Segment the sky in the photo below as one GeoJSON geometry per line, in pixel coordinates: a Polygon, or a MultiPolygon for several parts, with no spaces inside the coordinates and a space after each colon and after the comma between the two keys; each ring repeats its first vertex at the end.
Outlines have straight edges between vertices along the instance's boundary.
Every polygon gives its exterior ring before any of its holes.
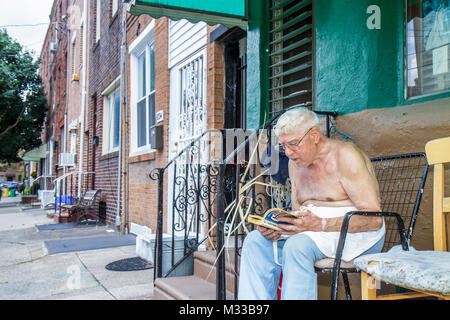
{"type": "Polygon", "coordinates": [[[6,28],[8,34],[28,50],[35,50],[35,58],[39,57],[41,50],[50,21],[49,16],[52,8],[53,0],[16,0],[12,1],[0,0],[0,29],[6,28]]]}

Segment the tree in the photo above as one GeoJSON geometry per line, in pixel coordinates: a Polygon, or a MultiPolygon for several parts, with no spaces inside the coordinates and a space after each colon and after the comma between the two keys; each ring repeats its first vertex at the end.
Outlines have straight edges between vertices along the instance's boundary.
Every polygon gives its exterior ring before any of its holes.
{"type": "Polygon", "coordinates": [[[23,49],[21,45],[15,41],[7,34],[6,30],[0,30],[0,162],[19,162],[18,153],[21,150],[29,150],[40,145],[41,141],[40,137],[46,112],[48,108],[46,99],[42,85],[41,79],[38,73],[39,61],[34,60],[31,53],[23,49]]]}

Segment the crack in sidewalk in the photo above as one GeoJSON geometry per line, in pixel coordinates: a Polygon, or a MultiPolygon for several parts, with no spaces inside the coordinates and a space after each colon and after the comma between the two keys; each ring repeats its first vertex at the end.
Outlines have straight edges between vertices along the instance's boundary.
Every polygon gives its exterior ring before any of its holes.
{"type": "Polygon", "coordinates": [[[101,282],[100,280],[96,278],[96,277],[87,267],[82,260],[78,253],[79,252],[75,252],[75,254],[82,265],[86,270],[93,278],[105,291],[106,292],[116,300],[120,300],[109,291],[101,282]]]}

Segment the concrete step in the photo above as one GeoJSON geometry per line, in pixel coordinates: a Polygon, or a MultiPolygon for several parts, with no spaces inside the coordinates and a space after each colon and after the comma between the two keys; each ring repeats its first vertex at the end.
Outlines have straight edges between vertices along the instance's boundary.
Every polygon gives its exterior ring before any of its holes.
{"type": "MultiPolygon", "coordinates": [[[[216,251],[208,250],[210,251],[198,251],[194,253],[194,275],[198,277],[214,284],[216,283],[216,268],[215,264],[216,258],[216,251]]],[[[231,292],[235,292],[235,274],[238,274],[239,271],[235,272],[234,257],[234,250],[229,250],[225,252],[225,256],[226,284],[226,288],[231,292]]]]}
{"type": "MultiPolygon", "coordinates": [[[[194,253],[194,275],[182,277],[160,278],[155,281],[154,296],[154,300],[184,300],[197,299],[202,300],[215,299],[216,291],[215,283],[216,279],[216,269],[212,267],[217,256],[215,251],[210,250],[208,251],[198,251],[194,253]]],[[[227,299],[234,300],[234,251],[230,250],[226,256],[226,277],[227,299]]],[[[317,273],[318,287],[318,300],[329,300],[330,295],[331,273],[321,273],[317,273]]],[[[360,299],[360,275],[356,273],[348,275],[351,286],[353,299],[360,299]]],[[[342,279],[340,279],[338,291],[340,300],[346,300],[345,291],[342,279]]]]}
{"type": "Polygon", "coordinates": [[[68,212],[62,211],[60,214],[58,210],[54,215],[53,218],[55,223],[63,223],[72,222],[72,220],[68,212]]]}
{"type": "MultiPolygon", "coordinates": [[[[155,281],[154,288],[154,300],[214,300],[216,297],[216,268],[214,265],[216,258],[216,251],[208,250],[210,251],[198,251],[194,253],[194,275],[178,277],[160,278],[155,281]]],[[[234,251],[230,250],[226,253],[226,279],[227,299],[234,299],[234,284],[235,280],[234,271],[234,251]]]]}
{"type": "MultiPolygon", "coordinates": [[[[156,300],[216,300],[216,285],[196,276],[184,276],[182,277],[160,278],[155,281],[154,294],[153,299],[156,300]]],[[[232,292],[227,291],[227,299],[231,300],[235,298],[232,292]]]]}

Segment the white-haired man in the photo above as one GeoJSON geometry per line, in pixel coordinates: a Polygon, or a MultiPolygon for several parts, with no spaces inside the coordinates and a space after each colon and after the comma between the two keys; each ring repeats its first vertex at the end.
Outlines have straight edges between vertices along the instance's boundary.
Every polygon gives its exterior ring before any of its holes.
{"type": "MultiPolygon", "coordinates": [[[[286,155],[289,159],[289,172],[292,188],[291,199],[293,212],[300,218],[281,218],[289,224],[281,224],[282,232],[260,227],[248,234],[242,248],[238,299],[276,299],[280,274],[283,270],[281,299],[317,299],[317,278],[314,268],[315,261],[327,257],[335,257],[339,234],[345,213],[356,210],[367,211],[380,211],[380,201],[378,185],[370,160],[355,144],[331,139],[323,135],[319,128],[319,120],[315,113],[305,108],[297,108],[285,112],[278,120],[274,130],[286,155]],[[278,240],[275,246],[279,250],[274,250],[274,240],[278,240]]],[[[384,221],[382,217],[353,216],[350,222],[346,243],[342,258],[345,262],[351,260],[362,254],[380,252],[384,241],[384,221]]]]}

